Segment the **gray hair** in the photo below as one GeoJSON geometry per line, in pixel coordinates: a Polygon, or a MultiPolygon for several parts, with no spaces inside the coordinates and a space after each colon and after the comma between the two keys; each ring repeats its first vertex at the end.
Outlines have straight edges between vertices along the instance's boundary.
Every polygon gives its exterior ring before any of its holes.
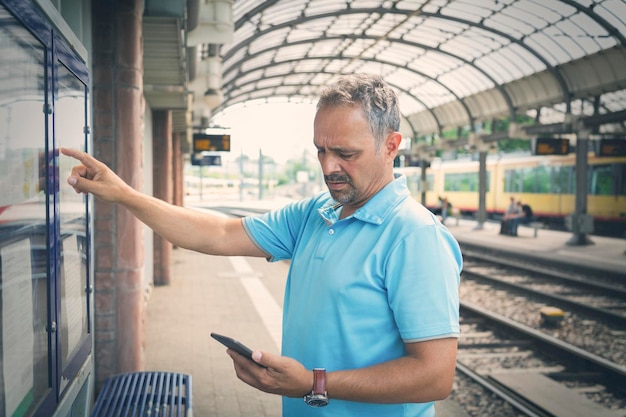
{"type": "Polygon", "coordinates": [[[386,136],[390,133],[399,131],[400,123],[400,114],[397,95],[380,76],[372,74],[351,74],[343,77],[323,90],[317,105],[317,110],[325,107],[339,105],[360,105],[368,121],[370,130],[376,141],[377,150],[379,150],[386,136]]]}

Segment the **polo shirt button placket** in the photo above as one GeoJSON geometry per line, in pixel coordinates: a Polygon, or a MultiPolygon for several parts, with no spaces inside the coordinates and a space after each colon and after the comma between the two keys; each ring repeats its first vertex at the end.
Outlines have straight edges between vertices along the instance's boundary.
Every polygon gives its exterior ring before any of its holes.
{"type": "Polygon", "coordinates": [[[335,232],[334,229],[329,229],[328,233],[330,234],[328,235],[334,235],[335,232]]]}

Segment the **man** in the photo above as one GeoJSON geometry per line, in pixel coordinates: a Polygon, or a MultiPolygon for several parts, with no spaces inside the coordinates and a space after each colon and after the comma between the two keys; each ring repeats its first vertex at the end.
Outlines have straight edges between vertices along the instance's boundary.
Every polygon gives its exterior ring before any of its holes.
{"type": "Polygon", "coordinates": [[[226,219],[171,205],[133,190],[103,165],[84,153],[67,149],[62,152],[80,160],[83,165],[75,167],[68,181],[78,192],[90,192],[103,199],[121,204],[158,233],[179,246],[210,254],[256,256],[271,260],[292,259],[284,300],[282,357],[255,350],[253,357],[262,367],[229,349],[238,378],[262,391],[283,395],[283,416],[434,416],[433,401],[448,397],[453,382],[459,331],[459,311],[458,286],[462,261],[458,244],[444,226],[426,209],[409,196],[405,177],[394,178],[393,163],[401,141],[399,130],[400,116],[396,95],[378,76],[352,75],[327,88],[321,96],[314,122],[314,143],[329,192],[290,205],[258,217],[226,219]],[[310,405],[327,405],[316,409],[310,405]]]}
{"type": "Polygon", "coordinates": [[[517,214],[515,218],[511,219],[512,225],[512,230],[511,234],[514,236],[517,236],[517,231],[519,224],[530,225],[534,217],[532,209],[528,204],[524,204],[521,200],[517,202],[517,214]]]}

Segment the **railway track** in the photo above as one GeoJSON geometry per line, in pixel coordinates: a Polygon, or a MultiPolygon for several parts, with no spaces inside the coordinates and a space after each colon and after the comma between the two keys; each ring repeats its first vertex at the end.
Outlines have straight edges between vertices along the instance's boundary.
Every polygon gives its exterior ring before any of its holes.
{"type": "Polygon", "coordinates": [[[469,279],[506,289],[510,291],[544,301],[557,307],[599,320],[607,324],[626,329],[626,288],[621,281],[616,282],[601,276],[577,275],[539,266],[535,263],[531,264],[519,262],[506,262],[502,259],[470,253],[464,253],[465,263],[463,274],[464,279],[469,279]]]}
{"type": "Polygon", "coordinates": [[[465,264],[462,278],[461,295],[462,304],[461,311],[462,333],[457,366],[459,385],[453,393],[453,398],[463,408],[475,416],[617,416],[626,417],[626,366],[626,311],[624,277],[594,268],[573,268],[568,265],[547,262],[490,249],[463,248],[465,264]],[[564,322],[551,326],[540,319],[539,310],[544,305],[557,306],[565,310],[564,322]],[[500,404],[495,408],[473,403],[472,398],[462,394],[462,390],[479,391],[473,398],[485,396],[500,404]]]}
{"type": "Polygon", "coordinates": [[[576,265],[553,258],[548,255],[541,257],[537,254],[531,254],[513,251],[495,247],[488,247],[472,243],[460,242],[461,247],[464,257],[468,259],[477,258],[504,265],[519,266],[528,271],[535,270],[542,273],[547,273],[551,272],[554,279],[559,278],[563,281],[582,284],[599,285],[606,283],[612,286],[619,287],[626,290],[626,271],[609,271],[601,265],[595,264],[576,265]]]}
{"type": "MultiPolygon", "coordinates": [[[[624,406],[624,388],[626,384],[626,368],[553,337],[471,303],[463,302],[461,308],[462,330],[457,367],[459,373],[502,402],[496,414],[485,414],[484,410],[474,415],[575,417],[580,416],[625,416],[616,409],[624,406]]],[[[473,406],[463,395],[463,390],[467,388],[467,381],[463,387],[457,387],[452,397],[466,410],[472,410],[473,406]]]]}

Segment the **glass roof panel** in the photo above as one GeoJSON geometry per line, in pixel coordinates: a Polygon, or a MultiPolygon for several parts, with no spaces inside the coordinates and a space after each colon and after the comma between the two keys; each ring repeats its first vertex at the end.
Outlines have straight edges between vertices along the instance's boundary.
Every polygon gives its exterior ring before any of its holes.
{"type": "Polygon", "coordinates": [[[560,44],[556,43],[554,38],[550,36],[554,34],[549,31],[545,31],[540,33],[534,34],[524,39],[525,45],[536,51],[546,59],[550,65],[554,66],[570,60],[570,56],[564,48],[560,44]]]}
{"type": "Polygon", "coordinates": [[[279,77],[275,77],[277,78],[268,78],[260,79],[256,84],[256,88],[268,88],[278,86],[283,84],[283,79],[279,77]]]}
{"type": "Polygon", "coordinates": [[[493,87],[495,85],[490,80],[477,70],[468,65],[465,65],[442,75],[438,80],[439,81],[446,86],[459,97],[464,97],[493,87]]]}
{"type": "Polygon", "coordinates": [[[445,103],[452,101],[456,99],[452,93],[439,83],[431,80],[425,79],[424,82],[411,88],[410,92],[420,99],[423,104],[429,108],[432,108],[445,103]]]}
{"type": "Polygon", "coordinates": [[[255,57],[249,58],[240,66],[240,71],[245,72],[249,71],[255,68],[262,67],[273,61],[274,56],[275,52],[273,51],[269,51],[261,54],[255,57]]]}
{"type": "Polygon", "coordinates": [[[329,27],[333,26],[337,18],[331,15],[330,17],[318,18],[307,20],[297,25],[294,25],[293,28],[295,32],[304,35],[309,34],[309,38],[314,38],[312,39],[320,38],[326,35],[329,31],[329,27]]]}
{"type": "Polygon", "coordinates": [[[614,92],[604,94],[600,97],[603,104],[603,112],[609,111],[614,112],[626,110],[626,90],[622,89],[614,92]]]}
{"type": "Polygon", "coordinates": [[[273,31],[259,37],[255,37],[254,41],[250,45],[249,49],[252,54],[259,50],[267,49],[273,47],[278,47],[282,45],[285,38],[291,29],[286,28],[273,31]]]}
{"type": "MultiPolygon", "coordinates": [[[[379,73],[395,86],[406,105],[402,112],[422,112],[434,107],[493,88],[498,83],[519,82],[539,71],[552,72],[543,81],[559,84],[545,87],[557,90],[580,84],[566,79],[572,75],[566,66],[572,61],[615,47],[626,48],[626,1],[622,0],[366,0],[284,0],[278,1],[234,0],[234,10],[237,27],[234,41],[222,46],[224,91],[230,104],[256,90],[257,96],[317,94],[320,86],[338,74],[362,71],[379,73]],[[245,84],[241,92],[232,86],[245,84]]],[[[605,74],[619,73],[620,56],[613,51],[610,56],[598,58],[598,65],[611,65],[615,68],[605,74]]],[[[604,109],[625,107],[623,93],[610,101],[611,93],[602,95],[604,109]]],[[[624,85],[623,76],[618,74],[607,86],[624,85]]],[[[552,113],[559,115],[568,109],[564,103],[552,113]]],[[[587,102],[582,101],[577,108],[587,114],[587,102]]],[[[601,82],[590,79],[585,88],[601,82]]],[[[591,93],[572,93],[572,97],[591,93]]]]}
{"type": "MultiPolygon", "coordinates": [[[[430,42],[428,46],[436,47],[464,31],[468,28],[467,24],[457,22],[444,19],[438,17],[434,17],[426,19],[419,17],[420,24],[416,24],[416,29],[420,35],[424,32],[430,42]]],[[[413,18],[409,20],[412,24],[418,18],[413,18]]]]}
{"type": "Polygon", "coordinates": [[[604,19],[623,36],[626,37],[626,2],[622,0],[607,0],[605,1],[600,1],[594,2],[595,3],[593,10],[598,16],[604,19]]]}
{"type": "MultiPolygon", "coordinates": [[[[515,4],[502,10],[500,13],[494,15],[492,19],[499,22],[501,24],[505,23],[511,25],[511,29],[522,35],[531,33],[537,30],[545,27],[550,24],[550,21],[557,22],[561,16],[541,7],[537,7],[533,2],[516,2],[515,4]]],[[[519,35],[515,37],[519,38],[519,35]]]]}
{"type": "Polygon", "coordinates": [[[578,13],[571,18],[568,26],[565,22],[559,26],[562,31],[576,40],[581,46],[587,55],[594,53],[601,49],[610,48],[616,44],[615,39],[609,36],[607,30],[598,24],[592,18],[587,15],[582,13],[578,13]]]}
{"type": "Polygon", "coordinates": [[[307,44],[301,44],[293,46],[285,46],[277,50],[274,58],[278,63],[285,60],[296,59],[299,57],[308,56],[312,45],[311,43],[307,44]]]}
{"type": "MultiPolygon", "coordinates": [[[[375,21],[371,22],[367,28],[364,28],[364,33],[369,36],[381,37],[389,34],[393,29],[397,27],[406,20],[406,16],[398,14],[392,13],[381,15],[376,14],[377,19],[376,17],[375,21]]],[[[374,20],[374,15],[372,15],[372,20],[374,20]]]]}
{"type": "Polygon", "coordinates": [[[236,86],[234,85],[240,85],[248,82],[257,80],[261,78],[264,72],[260,70],[256,70],[244,75],[239,75],[235,81],[236,82],[230,85],[236,86]]]}
{"type": "Polygon", "coordinates": [[[294,70],[297,70],[297,72],[311,73],[315,73],[322,70],[328,63],[328,60],[312,59],[307,59],[296,63],[294,66],[294,70]]]}
{"type": "Polygon", "coordinates": [[[358,56],[362,50],[368,49],[375,44],[375,40],[367,39],[357,39],[355,40],[348,40],[344,43],[338,48],[337,55],[358,56]]]}
{"type": "Polygon", "coordinates": [[[374,53],[374,57],[382,60],[386,62],[391,62],[400,66],[404,66],[415,60],[414,53],[419,51],[415,51],[416,48],[398,43],[392,43],[384,42],[379,44],[379,47],[383,49],[379,51],[371,51],[374,53]]]}
{"type": "Polygon", "coordinates": [[[288,74],[292,72],[296,64],[297,63],[291,62],[285,63],[276,63],[269,67],[264,70],[264,76],[283,75],[288,74]]]}
{"type": "Polygon", "coordinates": [[[475,60],[475,64],[493,78],[497,82],[503,84],[545,69],[545,65],[518,44],[511,44],[494,53],[475,60]]]}
{"type": "Polygon", "coordinates": [[[455,55],[463,58],[467,60],[471,60],[479,57],[491,52],[496,51],[501,47],[509,43],[506,39],[496,38],[486,31],[475,28],[471,28],[460,35],[453,38],[441,45],[441,49],[455,55]]]}
{"type": "Polygon", "coordinates": [[[522,1],[516,1],[513,6],[516,7],[525,7],[529,10],[535,10],[537,14],[545,17],[549,21],[553,23],[565,17],[568,17],[577,12],[574,6],[560,0],[524,0],[522,1]]]}
{"type": "Polygon", "coordinates": [[[339,15],[332,18],[332,23],[328,25],[328,35],[355,34],[362,34],[373,22],[379,18],[379,15],[375,13],[370,14],[366,13],[352,13],[344,15],[339,15]]]}
{"type": "Polygon", "coordinates": [[[413,69],[431,78],[435,78],[454,67],[461,65],[461,61],[448,55],[438,53],[434,51],[429,51],[409,64],[409,68],[413,69]]]}
{"type": "Polygon", "coordinates": [[[300,17],[309,7],[305,2],[295,1],[280,1],[271,7],[271,11],[269,10],[261,16],[261,27],[266,27],[263,25],[273,25],[284,22],[294,20],[300,17]]]}
{"type": "Polygon", "coordinates": [[[345,47],[344,45],[350,41],[334,40],[329,40],[323,39],[313,44],[309,53],[310,56],[327,56],[338,55],[345,47]]]}
{"type": "Polygon", "coordinates": [[[307,16],[313,15],[327,13],[336,11],[337,9],[341,9],[346,7],[345,2],[343,5],[341,1],[333,0],[313,0],[308,2],[305,13],[307,16]]]}
{"type": "Polygon", "coordinates": [[[483,1],[467,0],[459,0],[461,1],[451,2],[440,9],[441,13],[446,16],[450,16],[465,20],[468,20],[476,23],[481,21],[493,13],[493,10],[501,9],[504,5],[500,2],[496,1],[487,2],[483,1]]]}
{"type": "Polygon", "coordinates": [[[403,115],[407,115],[412,114],[423,111],[426,109],[421,103],[415,100],[414,96],[408,94],[402,93],[397,93],[400,110],[403,115]]]}

